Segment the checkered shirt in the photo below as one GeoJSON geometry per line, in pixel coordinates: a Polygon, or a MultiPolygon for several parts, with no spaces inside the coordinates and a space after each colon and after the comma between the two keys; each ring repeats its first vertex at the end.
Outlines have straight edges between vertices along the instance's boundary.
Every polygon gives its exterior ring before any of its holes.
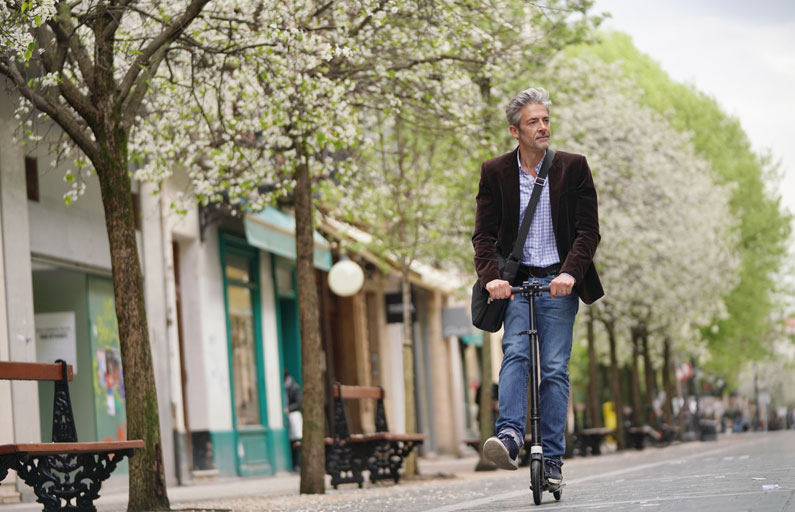
{"type": "MultiPolygon", "coordinates": [[[[528,235],[523,248],[521,264],[537,267],[545,267],[561,262],[557,249],[551,217],[551,209],[548,186],[544,186],[536,208],[535,214],[531,222],[528,235]]],[[[519,226],[521,226],[534,185],[534,180],[532,175],[523,171],[518,151],[517,151],[520,179],[520,209],[519,226]]],[[[539,173],[544,160],[543,157],[535,169],[537,175],[539,173]]]]}

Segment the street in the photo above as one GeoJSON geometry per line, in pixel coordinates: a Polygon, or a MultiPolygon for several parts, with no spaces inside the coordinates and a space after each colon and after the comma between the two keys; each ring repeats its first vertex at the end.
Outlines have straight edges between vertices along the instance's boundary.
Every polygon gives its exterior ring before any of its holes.
{"type": "MultiPolygon", "coordinates": [[[[718,441],[682,443],[664,447],[566,460],[564,468],[565,485],[561,502],[557,502],[546,492],[539,510],[598,510],[623,511],[647,509],[663,512],[795,511],[795,430],[764,433],[750,433],[721,436],[718,441]]],[[[297,475],[230,480],[169,489],[172,508],[185,510],[286,511],[391,511],[410,512],[507,511],[534,510],[529,483],[529,469],[524,467],[515,472],[473,472],[475,458],[420,460],[423,476],[396,485],[390,483],[366,484],[362,490],[353,485],[341,485],[337,491],[329,486],[326,495],[299,495],[297,475]]],[[[127,493],[109,491],[96,502],[100,511],[123,510],[127,493]]],[[[30,512],[42,510],[37,503],[0,506],[0,512],[30,512]]]]}

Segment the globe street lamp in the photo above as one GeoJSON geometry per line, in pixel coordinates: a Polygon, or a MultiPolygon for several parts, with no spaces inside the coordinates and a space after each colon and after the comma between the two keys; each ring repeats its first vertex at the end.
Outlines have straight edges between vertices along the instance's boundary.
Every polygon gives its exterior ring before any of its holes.
{"type": "Polygon", "coordinates": [[[360,291],[364,282],[364,272],[360,266],[346,257],[343,258],[332,266],[328,275],[328,283],[332,292],[341,297],[348,297],[354,295],[360,291]]]}

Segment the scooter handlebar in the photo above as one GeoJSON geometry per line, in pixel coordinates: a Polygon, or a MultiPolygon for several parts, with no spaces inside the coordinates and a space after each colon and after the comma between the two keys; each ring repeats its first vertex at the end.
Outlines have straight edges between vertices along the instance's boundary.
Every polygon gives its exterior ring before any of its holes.
{"type": "MultiPolygon", "coordinates": [[[[518,286],[511,286],[511,293],[517,295],[515,294],[529,293],[533,289],[532,287],[518,286]]],[[[550,285],[542,285],[537,287],[538,291],[543,292],[550,292],[550,285]]]]}

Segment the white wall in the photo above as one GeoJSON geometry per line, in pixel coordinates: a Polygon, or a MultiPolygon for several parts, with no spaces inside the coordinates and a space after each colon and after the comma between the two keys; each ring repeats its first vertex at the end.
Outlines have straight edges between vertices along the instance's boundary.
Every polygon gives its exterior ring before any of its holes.
{"type": "MultiPolygon", "coordinates": [[[[20,143],[14,140],[14,134],[17,124],[12,114],[8,95],[4,101],[0,99],[0,234],[2,238],[0,261],[2,263],[1,300],[0,325],[3,331],[0,335],[0,357],[14,361],[36,361],[30,241],[28,227],[27,194],[24,167],[24,154],[20,143]]],[[[2,414],[7,418],[0,421],[0,434],[4,440],[19,442],[41,442],[39,408],[30,406],[38,402],[38,385],[31,381],[16,381],[11,383],[5,382],[0,389],[0,396],[3,404],[10,404],[11,414],[2,414]]],[[[31,490],[18,481],[16,488],[28,498],[32,495],[31,490]]],[[[5,82],[0,80],[0,87],[5,86],[5,82]]]]}
{"type": "MultiPolygon", "coordinates": [[[[453,420],[455,432],[455,437],[459,445],[466,439],[466,426],[465,407],[466,403],[465,396],[463,372],[461,361],[462,356],[460,352],[459,342],[457,337],[449,337],[444,340],[448,343],[450,358],[450,375],[452,387],[452,396],[453,420]]],[[[458,448],[460,453],[462,448],[460,445],[458,448]]]]}
{"type": "Polygon", "coordinates": [[[176,484],[176,472],[173,431],[174,421],[172,410],[172,391],[170,377],[170,357],[167,324],[165,250],[171,251],[171,246],[164,247],[163,240],[160,197],[152,194],[154,187],[150,184],[142,184],[140,190],[140,208],[143,242],[140,257],[142,264],[147,270],[144,280],[144,292],[150,343],[158,400],[158,407],[165,472],[168,484],[176,484]]]}
{"type": "Polygon", "coordinates": [[[260,282],[261,310],[265,382],[268,424],[270,428],[277,429],[284,428],[283,401],[281,390],[283,369],[280,364],[279,354],[278,321],[276,316],[275,289],[271,271],[271,254],[261,250],[259,259],[260,265],[260,282]]]}
{"type": "MultiPolygon", "coordinates": [[[[169,359],[169,373],[171,393],[171,402],[174,420],[174,428],[181,433],[186,433],[182,387],[182,365],[180,357],[178,322],[175,263],[181,264],[174,261],[172,244],[177,242],[181,251],[183,245],[199,238],[197,210],[193,209],[186,215],[178,214],[170,206],[176,198],[177,191],[184,187],[184,173],[178,173],[177,176],[172,176],[162,185],[160,207],[164,256],[164,273],[166,304],[166,317],[169,359]]],[[[186,324],[192,321],[194,317],[185,317],[183,312],[183,336],[186,324]]],[[[180,267],[183,274],[190,273],[184,270],[180,267]]],[[[183,301],[188,297],[180,296],[183,301]]]]}
{"type": "MultiPolygon", "coordinates": [[[[4,285],[0,289],[0,360],[5,361],[9,360],[9,354],[6,291],[4,285]]],[[[14,441],[13,416],[13,408],[0,416],[0,442],[14,441]]],[[[3,223],[2,207],[0,210],[0,283],[5,283],[4,243],[2,227],[3,223]]],[[[12,404],[11,385],[9,381],[0,381],[0,404],[12,404]]],[[[15,493],[15,486],[10,484],[15,481],[15,473],[8,474],[6,485],[0,487],[0,504],[3,497],[15,493]]],[[[6,150],[0,145],[0,173],[4,170],[3,164],[6,150]]],[[[0,123],[8,122],[4,117],[0,117],[0,123]]]]}
{"type": "Polygon", "coordinates": [[[403,373],[402,328],[402,323],[387,324],[388,353],[383,360],[384,384],[385,391],[391,403],[392,410],[387,412],[387,418],[390,431],[397,433],[406,433],[405,392],[403,373]]]}
{"type": "Polygon", "coordinates": [[[63,197],[70,187],[64,182],[65,168],[49,169],[49,156],[40,148],[30,153],[38,158],[39,174],[39,202],[29,201],[27,206],[29,214],[31,251],[33,254],[77,263],[106,270],[111,268],[110,252],[98,179],[94,174],[87,178],[87,186],[85,194],[69,206],[65,205],[63,197]]]}
{"type": "MultiPolygon", "coordinates": [[[[14,134],[17,124],[11,113],[9,101],[0,102],[0,189],[0,218],[2,222],[4,277],[3,284],[5,296],[6,330],[8,354],[11,361],[36,361],[30,250],[30,239],[28,229],[27,193],[24,168],[24,152],[20,143],[14,141],[14,134]]],[[[41,441],[38,407],[30,407],[32,397],[38,397],[38,387],[35,382],[16,381],[11,383],[14,432],[14,440],[18,442],[37,442],[41,441]]]]}
{"type": "Polygon", "coordinates": [[[188,376],[187,390],[189,419],[191,431],[208,430],[227,431],[233,429],[231,395],[229,377],[227,339],[222,273],[217,228],[211,227],[205,231],[205,240],[202,244],[197,238],[180,244],[181,294],[183,301],[183,334],[186,352],[185,357],[188,376]]]}

